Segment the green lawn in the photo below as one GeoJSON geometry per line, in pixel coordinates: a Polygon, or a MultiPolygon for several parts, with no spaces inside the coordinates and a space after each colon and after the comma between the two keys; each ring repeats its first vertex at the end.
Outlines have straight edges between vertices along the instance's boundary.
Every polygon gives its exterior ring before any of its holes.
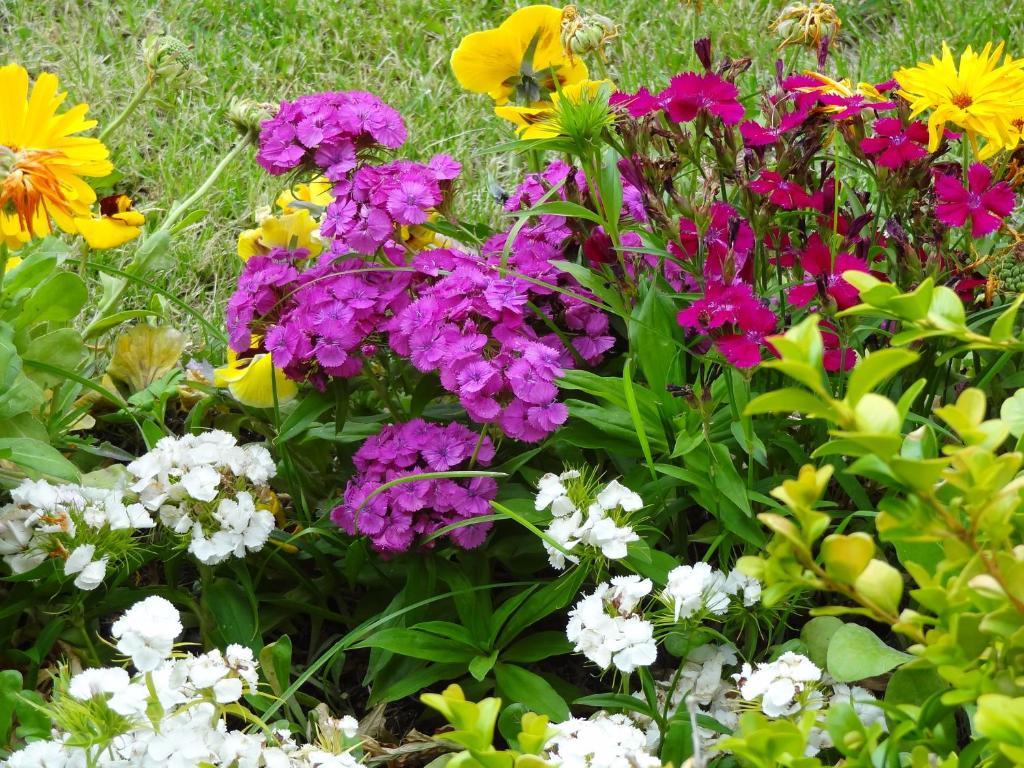
{"type": "MultiPolygon", "coordinates": [[[[232,94],[273,101],[323,89],[372,89],[402,112],[410,128],[409,154],[415,158],[446,150],[465,164],[461,209],[468,218],[493,218],[497,210],[488,193],[488,177],[512,184],[508,156],[489,154],[487,149],[510,136],[510,128],[492,115],[488,98],[460,91],[448,67],[448,55],[465,33],[496,25],[517,4],[508,0],[322,0],[149,0],[59,0],[49,3],[0,0],[0,59],[18,61],[33,71],[57,71],[73,102],[87,101],[101,124],[116,115],[142,77],[137,44],[148,32],[167,31],[193,45],[207,83],[182,94],[163,92],[145,104],[110,142],[117,167],[125,176],[121,186],[148,209],[189,194],[234,139],[223,115],[232,94]]],[[[763,83],[773,77],[776,40],[766,27],[785,3],[766,0],[706,0],[701,16],[680,0],[595,0],[581,7],[610,15],[624,28],[611,51],[612,75],[623,88],[664,83],[671,74],[694,66],[691,39],[707,34],[714,39],[716,57],[752,55],[763,83]]],[[[844,22],[839,48],[827,71],[856,79],[887,79],[894,67],[927,57],[945,40],[954,48],[1006,38],[1015,53],[1024,55],[1024,0],[989,4],[976,0],[853,0],[836,4],[844,22]]],[[[280,183],[262,173],[249,154],[228,171],[202,206],[210,214],[175,243],[176,268],[166,281],[209,317],[219,317],[239,264],[234,252],[238,231],[250,224],[253,209],[270,203],[280,183]]],[[[786,62],[798,69],[813,64],[812,53],[789,49],[786,62]]]]}

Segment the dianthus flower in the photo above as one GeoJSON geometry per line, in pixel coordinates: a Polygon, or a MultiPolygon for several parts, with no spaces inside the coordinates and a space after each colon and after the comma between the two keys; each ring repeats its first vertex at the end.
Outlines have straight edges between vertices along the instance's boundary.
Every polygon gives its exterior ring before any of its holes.
{"type": "Polygon", "coordinates": [[[710,281],[729,283],[739,275],[749,279],[748,258],[754,246],[754,233],[747,221],[739,217],[735,209],[727,203],[716,201],[711,204],[703,231],[699,231],[697,223],[683,216],[679,222],[679,235],[681,248],[674,243],[669,243],[669,252],[681,260],[693,259],[701,251],[704,256],[703,275],[710,281]]]}
{"type": "Polygon", "coordinates": [[[861,140],[860,147],[863,152],[872,157],[879,166],[893,169],[901,167],[927,155],[928,131],[925,124],[915,120],[905,127],[899,118],[882,118],[874,122],[873,127],[875,135],[861,140]]]}
{"type": "Polygon", "coordinates": [[[375,144],[395,150],[406,140],[406,128],[399,113],[371,93],[353,91],[309,94],[290,102],[282,102],[277,115],[261,125],[257,161],[271,174],[280,175],[299,167],[323,169],[328,179],[335,182],[356,166],[358,152],[375,144]]]}
{"type": "Polygon", "coordinates": [[[678,322],[682,327],[704,333],[710,336],[715,346],[728,362],[739,368],[755,367],[760,361],[760,351],[764,344],[764,337],[775,329],[777,321],[775,314],[757,298],[749,284],[737,283],[727,286],[720,283],[710,283],[703,296],[678,314],[678,322]]]}
{"type": "MultiPolygon", "coordinates": [[[[352,457],[357,473],[346,486],[343,503],[332,510],[331,519],[352,535],[367,535],[375,549],[386,552],[404,552],[412,546],[416,537],[429,534],[442,527],[488,514],[498,489],[494,478],[478,477],[464,479],[434,478],[399,483],[370,497],[383,484],[405,477],[426,473],[469,469],[471,460],[475,466],[488,466],[494,455],[494,446],[488,437],[480,439],[476,433],[457,423],[441,425],[415,419],[405,423],[385,426],[378,435],[368,439],[352,457]]],[[[459,546],[469,549],[483,544],[491,523],[478,523],[457,528],[446,534],[459,546]]]]}
{"type": "Polygon", "coordinates": [[[809,208],[814,206],[814,198],[801,187],[798,183],[784,179],[777,171],[763,171],[757,179],[749,182],[748,188],[755,193],[768,196],[769,202],[786,210],[793,210],[799,208],[809,208]]]}
{"type": "Polygon", "coordinates": [[[776,126],[764,126],[752,120],[746,120],[740,124],[739,129],[745,145],[749,147],[765,146],[777,143],[781,136],[795,129],[804,123],[809,114],[807,110],[797,109],[789,112],[782,114],[776,126]]]}
{"type": "Polygon", "coordinates": [[[974,163],[968,169],[968,183],[966,187],[956,176],[937,174],[935,178],[935,187],[937,202],[935,213],[940,222],[952,227],[964,227],[969,219],[971,224],[971,235],[975,238],[983,237],[997,230],[1005,217],[1013,211],[1015,200],[1013,189],[1003,180],[993,185],[991,168],[981,163],[974,163]]]}
{"type": "Polygon", "coordinates": [[[789,301],[800,308],[807,305],[816,297],[820,300],[831,299],[839,310],[847,309],[859,303],[859,292],[841,276],[847,271],[869,272],[867,263],[849,253],[842,252],[833,256],[828,247],[817,233],[813,233],[808,239],[806,247],[801,253],[799,261],[809,277],[806,281],[789,289],[788,294],[789,301]]]}
{"type": "Polygon", "coordinates": [[[610,581],[598,584],[594,592],[580,600],[570,612],[566,631],[567,639],[574,644],[574,649],[605,670],[613,665],[621,672],[631,673],[638,667],[651,665],[656,660],[657,648],[653,635],[653,625],[636,611],[639,603],[652,589],[652,582],[635,575],[613,577],[610,581]]]}
{"type": "Polygon", "coordinates": [[[734,125],[743,119],[744,109],[738,98],[738,89],[735,84],[713,73],[684,72],[673,77],[668,87],[654,97],[645,87],[632,94],[624,93],[611,95],[610,104],[623,106],[634,117],[641,117],[658,110],[664,110],[668,118],[675,122],[691,122],[701,114],[718,118],[726,125],[734,125]]]}

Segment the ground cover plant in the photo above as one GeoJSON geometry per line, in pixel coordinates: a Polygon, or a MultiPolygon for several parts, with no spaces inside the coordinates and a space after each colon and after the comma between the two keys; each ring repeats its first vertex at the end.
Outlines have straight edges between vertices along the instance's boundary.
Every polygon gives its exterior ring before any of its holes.
{"type": "MultiPolygon", "coordinates": [[[[36,39],[13,47],[0,67],[0,579],[0,757],[7,766],[311,767],[328,766],[1009,766],[1024,763],[1024,558],[1021,189],[1024,185],[1024,67],[1004,16],[941,8],[957,35],[922,39],[909,31],[923,7],[877,3],[752,5],[741,19],[713,2],[665,10],[637,2],[620,10],[537,4],[423,21],[429,39],[407,56],[445,55],[418,73],[426,93],[459,94],[449,127],[424,120],[445,105],[398,95],[386,77],[302,78],[301,58],[235,58],[279,90],[235,95],[221,106],[229,141],[184,120],[167,129],[152,117],[187,113],[211,85],[202,55],[163,28],[126,46],[140,69],[118,105],[91,75],[69,95],[61,66],[35,67],[36,39]],[[130,151],[167,136],[197,152],[164,162],[130,151]],[[215,282],[184,252],[212,248],[220,261],[215,282]],[[106,104],[101,122],[88,118],[90,89],[106,104]]],[[[255,4],[243,24],[271,25],[286,9],[255,4]]],[[[48,25],[18,9],[0,18],[15,31],[48,25]]],[[[88,27],[105,15],[101,5],[63,23],[88,27]]]]}

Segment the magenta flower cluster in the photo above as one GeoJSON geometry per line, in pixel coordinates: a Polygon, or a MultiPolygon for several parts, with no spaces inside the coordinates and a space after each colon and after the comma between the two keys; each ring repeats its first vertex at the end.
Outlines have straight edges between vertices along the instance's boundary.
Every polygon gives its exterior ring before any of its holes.
{"type": "Polygon", "coordinates": [[[350,91],[309,94],[290,102],[283,101],[276,116],[261,125],[257,160],[271,175],[280,175],[297,168],[320,169],[332,181],[339,180],[356,167],[358,152],[377,144],[394,150],[404,143],[407,133],[403,120],[398,112],[370,93],[350,91]]]}
{"type": "MultiPolygon", "coordinates": [[[[347,484],[343,502],[332,511],[331,519],[350,534],[367,536],[376,550],[384,552],[400,552],[408,550],[417,538],[432,533],[440,528],[488,514],[497,492],[497,482],[491,477],[453,478],[432,478],[402,482],[373,495],[384,483],[419,474],[469,469],[471,458],[478,467],[488,467],[495,453],[490,438],[479,439],[473,431],[458,423],[439,425],[416,419],[405,423],[385,426],[378,435],[369,438],[352,457],[357,473],[347,484]]],[[[459,546],[469,549],[482,545],[491,524],[484,522],[456,527],[446,535],[459,546]]]]}

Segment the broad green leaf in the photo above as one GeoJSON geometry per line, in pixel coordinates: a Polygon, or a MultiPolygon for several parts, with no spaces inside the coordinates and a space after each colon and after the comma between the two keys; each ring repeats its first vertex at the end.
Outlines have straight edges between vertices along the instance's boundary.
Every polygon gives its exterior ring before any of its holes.
{"type": "Polygon", "coordinates": [[[556,215],[583,219],[598,224],[602,223],[601,217],[595,212],[576,203],[565,201],[552,201],[534,206],[530,208],[515,212],[513,215],[520,216],[551,215],[556,215]]]}
{"type": "Polygon", "coordinates": [[[522,663],[533,663],[554,656],[570,653],[573,647],[566,638],[564,631],[543,631],[533,633],[510,645],[502,654],[503,661],[522,663]]]}
{"type": "Polygon", "coordinates": [[[868,355],[860,360],[850,374],[846,397],[851,406],[855,406],[863,396],[872,391],[879,385],[907,366],[915,362],[920,357],[916,353],[902,349],[886,349],[868,355]]]}
{"type": "Polygon", "coordinates": [[[223,645],[234,643],[252,647],[258,644],[258,618],[255,613],[249,594],[237,581],[221,576],[205,586],[202,595],[202,602],[215,619],[216,632],[223,645]]]}
{"type": "Polygon", "coordinates": [[[1024,389],[1018,389],[1011,397],[1003,401],[1000,408],[1000,417],[1006,424],[1013,436],[1019,438],[1024,436],[1024,389]]]}
{"type": "Polygon", "coordinates": [[[395,627],[379,630],[354,647],[371,648],[379,648],[408,657],[438,662],[460,662],[467,663],[477,654],[476,650],[459,642],[415,630],[395,627]]]}
{"type": "Polygon", "coordinates": [[[568,705],[546,679],[535,673],[516,665],[497,663],[494,668],[495,679],[499,690],[507,701],[525,703],[534,711],[548,716],[555,722],[561,722],[570,716],[568,705]]]}
{"type": "MultiPolygon", "coordinates": [[[[77,370],[86,352],[86,347],[79,332],[71,328],[62,328],[32,339],[25,350],[25,358],[45,361],[56,367],[77,370]]],[[[42,387],[54,387],[66,380],[62,376],[49,372],[36,369],[28,375],[42,387]]]]}
{"type": "Polygon", "coordinates": [[[287,689],[290,682],[290,676],[292,656],[292,644],[288,635],[284,635],[277,640],[263,647],[259,654],[260,666],[264,676],[275,695],[279,696],[287,689]]]}
{"type": "Polygon", "coordinates": [[[44,477],[72,482],[77,482],[79,478],[79,470],[57,450],[45,442],[29,438],[18,437],[14,438],[0,438],[0,452],[5,452],[8,460],[23,468],[28,476],[34,478],[44,477]]]}
{"type": "Polygon", "coordinates": [[[60,322],[70,320],[77,316],[88,299],[88,291],[84,282],[77,274],[70,272],[58,272],[50,277],[27,298],[20,314],[14,322],[21,328],[27,328],[41,322],[60,322]]]}
{"type": "Polygon", "coordinates": [[[805,390],[794,387],[788,387],[770,391],[753,398],[747,405],[744,411],[744,415],[755,415],[771,413],[800,413],[815,417],[821,417],[834,421],[837,417],[834,407],[815,395],[805,390]]]}
{"type": "Polygon", "coordinates": [[[844,624],[832,636],[828,646],[827,657],[827,671],[839,682],[853,682],[880,675],[915,658],[883,643],[871,630],[857,624],[844,624]]]}
{"type": "Polygon", "coordinates": [[[818,616],[810,619],[801,630],[800,637],[808,648],[808,657],[819,667],[824,669],[827,665],[827,651],[832,638],[843,625],[842,619],[832,616],[818,616]]]}

